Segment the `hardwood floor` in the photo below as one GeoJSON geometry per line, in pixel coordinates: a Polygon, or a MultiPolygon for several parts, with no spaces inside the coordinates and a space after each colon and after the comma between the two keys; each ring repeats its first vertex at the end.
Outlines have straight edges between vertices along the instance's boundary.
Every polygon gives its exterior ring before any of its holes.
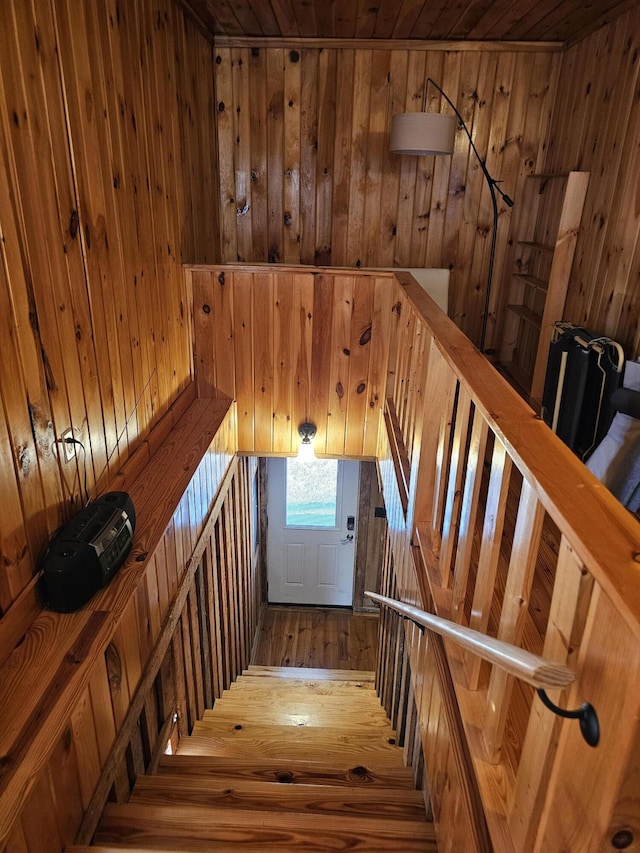
{"type": "Polygon", "coordinates": [[[253,665],[274,666],[288,666],[371,671],[375,669],[377,644],[378,614],[354,613],[347,609],[335,608],[281,606],[265,605],[262,611],[252,661],[253,665]]]}

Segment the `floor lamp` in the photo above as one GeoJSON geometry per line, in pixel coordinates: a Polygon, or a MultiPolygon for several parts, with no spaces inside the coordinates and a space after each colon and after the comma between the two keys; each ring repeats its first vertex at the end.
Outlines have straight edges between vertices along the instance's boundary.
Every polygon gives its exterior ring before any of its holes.
{"type": "Polygon", "coordinates": [[[468,137],[471,148],[479,162],[489,187],[493,210],[492,234],[487,282],[479,348],[484,353],[496,246],[498,210],[497,205],[497,194],[499,194],[506,205],[511,208],[515,202],[501,190],[498,183],[490,174],[473,141],[471,134],[460,113],[452,101],[432,78],[427,78],[425,85],[425,110],[427,86],[432,84],[454,111],[455,115],[427,112],[418,112],[398,114],[392,117],[390,149],[393,153],[418,156],[429,155],[449,155],[453,153],[456,127],[458,121],[468,137]]]}

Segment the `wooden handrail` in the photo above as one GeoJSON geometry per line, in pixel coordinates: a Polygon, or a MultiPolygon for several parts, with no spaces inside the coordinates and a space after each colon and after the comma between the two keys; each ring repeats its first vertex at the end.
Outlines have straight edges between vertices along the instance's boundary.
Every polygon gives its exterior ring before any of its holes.
{"type": "Polygon", "coordinates": [[[412,606],[376,593],[365,591],[365,595],[381,604],[389,607],[418,624],[454,642],[491,663],[497,665],[510,674],[542,690],[565,687],[574,681],[575,675],[566,665],[548,660],[525,650],[412,606]]]}

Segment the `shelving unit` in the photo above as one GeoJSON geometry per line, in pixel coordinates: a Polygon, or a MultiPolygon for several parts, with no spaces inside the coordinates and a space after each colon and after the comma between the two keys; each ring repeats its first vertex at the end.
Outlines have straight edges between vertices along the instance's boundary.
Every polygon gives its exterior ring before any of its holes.
{"type": "Polygon", "coordinates": [[[520,215],[514,223],[515,253],[511,272],[504,284],[506,292],[505,311],[499,355],[500,366],[533,401],[541,401],[550,340],[554,322],[562,318],[573,259],[589,178],[589,172],[572,171],[562,174],[528,175],[523,199],[517,201],[520,215]]]}

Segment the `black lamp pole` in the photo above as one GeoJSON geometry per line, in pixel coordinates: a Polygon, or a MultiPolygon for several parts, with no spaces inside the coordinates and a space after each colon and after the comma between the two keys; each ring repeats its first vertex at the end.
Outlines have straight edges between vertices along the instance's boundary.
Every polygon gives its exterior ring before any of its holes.
{"type": "Polygon", "coordinates": [[[442,89],[430,76],[425,83],[425,97],[427,84],[431,83],[443,97],[453,110],[468,138],[470,146],[479,162],[489,187],[492,202],[493,214],[492,234],[487,282],[479,348],[481,352],[485,352],[485,344],[494,265],[497,234],[498,209],[496,192],[500,195],[505,204],[509,207],[514,206],[514,201],[499,188],[499,182],[491,176],[473,141],[471,134],[463,118],[455,105],[442,89]]]}

